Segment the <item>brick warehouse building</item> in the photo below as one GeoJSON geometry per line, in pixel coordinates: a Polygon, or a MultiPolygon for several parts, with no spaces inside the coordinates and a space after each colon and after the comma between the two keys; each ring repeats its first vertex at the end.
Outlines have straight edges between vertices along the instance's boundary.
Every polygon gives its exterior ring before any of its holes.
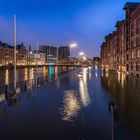
{"type": "Polygon", "coordinates": [[[126,3],[125,7],[124,8],[125,12],[126,10],[126,69],[128,73],[135,74],[140,74],[140,3],[126,3]]]}
{"type": "Polygon", "coordinates": [[[105,69],[109,70],[113,70],[123,72],[129,74],[140,75],[140,3],[132,3],[128,2],[124,7],[124,9],[126,12],[126,19],[121,21],[117,22],[115,28],[116,26],[116,31],[115,31],[111,34],[110,34],[105,37],[105,41],[101,46],[101,59],[102,67],[105,69]]]}

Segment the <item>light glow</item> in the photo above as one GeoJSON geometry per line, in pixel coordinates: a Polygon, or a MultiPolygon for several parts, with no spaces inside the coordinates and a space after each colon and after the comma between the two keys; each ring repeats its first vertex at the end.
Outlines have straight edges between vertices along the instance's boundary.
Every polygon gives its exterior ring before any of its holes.
{"type": "Polygon", "coordinates": [[[77,46],[77,44],[76,43],[72,43],[72,45],[71,43],[69,47],[72,48],[76,48],[77,46]]]}
{"type": "Polygon", "coordinates": [[[80,52],[79,54],[80,56],[84,55],[84,52],[80,52]]]}

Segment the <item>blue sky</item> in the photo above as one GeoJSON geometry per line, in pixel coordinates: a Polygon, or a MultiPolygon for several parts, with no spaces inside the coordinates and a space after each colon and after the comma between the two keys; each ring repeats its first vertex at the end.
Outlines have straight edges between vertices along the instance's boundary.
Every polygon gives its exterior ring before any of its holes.
{"type": "MultiPolygon", "coordinates": [[[[51,44],[57,46],[70,44],[72,42],[76,42],[79,47],[71,51],[76,55],[80,51],[84,51],[86,55],[91,57],[94,56],[99,56],[100,52],[100,46],[104,39],[104,36],[114,30],[116,21],[124,19],[125,11],[124,13],[123,8],[124,4],[128,1],[124,0],[1,0],[0,7],[0,40],[4,42],[9,42],[7,43],[13,44],[13,15],[16,14],[17,18],[17,42],[20,43],[23,41],[26,46],[32,45],[33,50],[35,48],[36,36],[38,32],[39,40],[39,44],[42,45],[51,44]]],[[[140,1],[140,0],[130,0],[133,1],[140,1]]]]}

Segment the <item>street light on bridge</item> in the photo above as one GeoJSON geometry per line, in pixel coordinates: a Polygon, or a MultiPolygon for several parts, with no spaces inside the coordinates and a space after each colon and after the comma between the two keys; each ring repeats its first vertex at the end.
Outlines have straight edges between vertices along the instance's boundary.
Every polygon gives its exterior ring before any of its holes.
{"type": "Polygon", "coordinates": [[[79,56],[83,56],[84,54],[84,52],[80,52],[79,55],[79,56]]]}
{"type": "Polygon", "coordinates": [[[71,48],[75,48],[79,45],[75,44],[77,43],[73,43],[68,46],[71,48]]]}

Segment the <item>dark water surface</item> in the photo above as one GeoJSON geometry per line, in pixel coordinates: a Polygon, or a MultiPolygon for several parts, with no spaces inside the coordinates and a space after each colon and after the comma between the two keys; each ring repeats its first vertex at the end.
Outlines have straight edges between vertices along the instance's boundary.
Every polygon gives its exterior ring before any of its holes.
{"type": "MultiPolygon", "coordinates": [[[[76,69],[68,73],[63,74],[58,76],[56,81],[54,74],[54,70],[48,73],[49,82],[36,88],[31,89],[18,95],[14,103],[8,105],[7,102],[2,102],[0,105],[0,140],[20,139],[47,140],[111,140],[112,136],[112,118],[110,114],[109,107],[109,102],[112,101],[117,105],[117,109],[114,120],[114,140],[140,140],[140,78],[129,76],[124,75],[119,73],[113,74],[107,72],[103,72],[99,69],[91,68],[83,68],[79,69],[76,69]]],[[[27,78],[24,74],[20,73],[22,75],[19,77],[27,78]]]]}

